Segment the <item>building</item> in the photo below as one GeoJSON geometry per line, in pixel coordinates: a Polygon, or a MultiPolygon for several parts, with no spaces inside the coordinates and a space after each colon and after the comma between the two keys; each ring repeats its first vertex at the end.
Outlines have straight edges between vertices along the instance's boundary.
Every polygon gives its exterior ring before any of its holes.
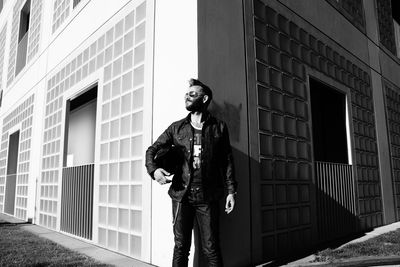
{"type": "Polygon", "coordinates": [[[224,0],[194,1],[118,0],[111,1],[77,0],[2,0],[0,7],[0,212],[40,225],[155,265],[169,266],[173,247],[171,206],[166,187],[152,183],[144,169],[144,151],[168,125],[186,114],[182,100],[189,78],[198,77],[214,89],[213,112],[228,121],[239,183],[237,206],[231,216],[221,215],[221,239],[226,266],[246,266],[264,263],[378,226],[400,220],[400,52],[400,20],[390,0],[315,0],[301,1],[279,0],[224,0]]]}

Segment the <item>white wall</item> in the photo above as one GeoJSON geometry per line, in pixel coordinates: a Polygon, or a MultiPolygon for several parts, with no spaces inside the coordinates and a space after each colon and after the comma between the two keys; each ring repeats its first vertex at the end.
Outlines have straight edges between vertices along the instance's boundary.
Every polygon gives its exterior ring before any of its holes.
{"type": "MultiPolygon", "coordinates": [[[[153,141],[173,122],[187,115],[184,105],[183,97],[188,85],[187,81],[191,78],[197,78],[198,72],[198,63],[197,24],[197,0],[190,0],[180,1],[175,0],[171,1],[156,1],[155,16],[154,71],[153,126],[153,141]]],[[[152,190],[152,263],[161,266],[167,266],[171,264],[173,248],[172,211],[171,200],[167,193],[168,185],[162,186],[153,181],[152,190]]],[[[190,264],[191,265],[193,253],[191,253],[190,264]]]]}

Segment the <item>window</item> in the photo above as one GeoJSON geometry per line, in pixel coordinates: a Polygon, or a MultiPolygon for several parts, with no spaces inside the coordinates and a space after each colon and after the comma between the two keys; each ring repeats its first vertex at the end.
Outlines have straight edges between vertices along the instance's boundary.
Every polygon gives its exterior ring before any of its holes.
{"type": "Polygon", "coordinates": [[[67,153],[64,159],[64,166],[69,167],[90,164],[94,162],[95,131],[96,125],[96,117],[97,95],[97,86],[67,102],[67,112],[65,144],[67,153]]]}
{"type": "Polygon", "coordinates": [[[398,0],[396,1],[392,0],[391,3],[392,14],[394,27],[394,32],[396,48],[396,54],[400,59],[400,9],[400,4],[398,0]]]}
{"type": "Polygon", "coordinates": [[[332,5],[344,16],[349,20],[351,21],[353,25],[354,25],[361,30],[364,30],[365,28],[364,12],[362,0],[328,0],[328,2],[332,5]]]}
{"type": "Polygon", "coordinates": [[[31,0],[27,0],[25,4],[21,10],[20,14],[19,35],[18,40],[17,57],[15,75],[17,75],[23,68],[26,64],[27,46],[28,42],[29,28],[30,16],[31,0]]]}
{"type": "Polygon", "coordinates": [[[73,8],[75,8],[81,1],[82,0],[73,0],[73,8]]]}
{"type": "Polygon", "coordinates": [[[312,124],[313,143],[314,153],[314,157],[316,161],[340,163],[348,164],[349,160],[348,151],[346,118],[346,95],[314,79],[310,79],[311,102],[312,124]]]}

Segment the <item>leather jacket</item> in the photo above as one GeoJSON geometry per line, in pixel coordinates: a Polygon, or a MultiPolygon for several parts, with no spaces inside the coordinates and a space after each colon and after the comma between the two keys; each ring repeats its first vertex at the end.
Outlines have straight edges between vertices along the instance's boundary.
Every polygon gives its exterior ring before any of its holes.
{"type": "MultiPolygon", "coordinates": [[[[230,193],[235,193],[237,188],[237,183],[234,176],[234,167],[231,147],[230,144],[228,130],[226,123],[213,117],[209,112],[203,113],[204,122],[202,130],[202,146],[201,165],[202,183],[204,194],[204,200],[209,201],[219,200],[224,194],[224,188],[230,193]]],[[[147,171],[154,180],[153,173],[158,167],[153,158],[161,148],[174,146],[183,154],[183,160],[181,166],[177,168],[178,171],[174,174],[171,185],[168,192],[172,199],[180,202],[188,189],[192,179],[192,163],[193,137],[193,129],[190,122],[190,112],[187,117],[171,124],[146,151],[146,165],[147,171]]]]}

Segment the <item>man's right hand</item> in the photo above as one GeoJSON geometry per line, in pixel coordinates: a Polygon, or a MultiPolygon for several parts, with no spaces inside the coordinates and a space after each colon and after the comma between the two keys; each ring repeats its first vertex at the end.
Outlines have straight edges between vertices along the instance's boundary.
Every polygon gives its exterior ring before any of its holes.
{"type": "Polygon", "coordinates": [[[155,170],[154,174],[154,178],[159,184],[164,185],[164,184],[172,182],[173,181],[169,179],[168,180],[166,176],[170,176],[171,174],[165,170],[161,168],[159,168],[155,170]]]}

